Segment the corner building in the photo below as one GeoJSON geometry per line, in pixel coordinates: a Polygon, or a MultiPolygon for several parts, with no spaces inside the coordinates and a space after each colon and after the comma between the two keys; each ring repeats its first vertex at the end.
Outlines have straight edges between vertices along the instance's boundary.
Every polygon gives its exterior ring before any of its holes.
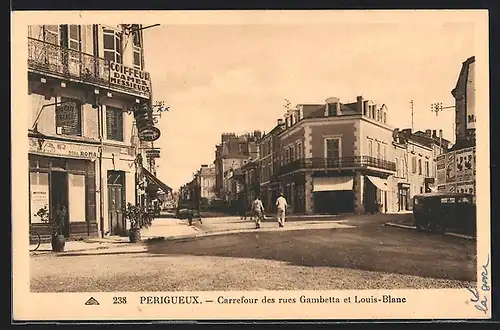
{"type": "Polygon", "coordinates": [[[121,208],[128,202],[135,203],[135,169],[136,149],[131,142],[134,123],[133,109],[135,105],[151,101],[151,85],[149,72],[144,71],[144,54],[142,30],[136,25],[43,25],[29,26],[28,45],[28,96],[31,105],[28,111],[30,224],[36,226],[41,234],[50,235],[49,230],[35,214],[40,208],[47,206],[51,216],[63,204],[67,206],[68,212],[65,234],[68,239],[125,234],[127,227],[121,208]]]}
{"type": "Polygon", "coordinates": [[[386,212],[388,204],[388,177],[395,174],[396,167],[391,154],[392,130],[387,123],[387,109],[386,105],[379,106],[359,95],[356,102],[344,104],[334,97],[327,99],[324,104],[301,104],[286,114],[283,127],[278,134],[280,143],[280,153],[278,157],[280,164],[278,173],[281,190],[289,202],[292,213],[318,214],[386,212]]]}

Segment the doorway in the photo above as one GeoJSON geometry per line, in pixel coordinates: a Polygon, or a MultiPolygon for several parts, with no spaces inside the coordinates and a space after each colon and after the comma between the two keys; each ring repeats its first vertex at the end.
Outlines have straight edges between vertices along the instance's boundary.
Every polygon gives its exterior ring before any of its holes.
{"type": "Polygon", "coordinates": [[[107,183],[108,193],[108,226],[110,235],[125,235],[126,226],[123,215],[124,193],[124,173],[121,171],[108,171],[107,183]]]}
{"type": "Polygon", "coordinates": [[[67,239],[70,235],[69,217],[68,206],[68,185],[67,172],[53,171],[51,173],[50,185],[51,183],[51,202],[52,216],[54,216],[56,210],[60,210],[63,205],[66,207],[66,215],[64,219],[63,234],[67,239]]]}

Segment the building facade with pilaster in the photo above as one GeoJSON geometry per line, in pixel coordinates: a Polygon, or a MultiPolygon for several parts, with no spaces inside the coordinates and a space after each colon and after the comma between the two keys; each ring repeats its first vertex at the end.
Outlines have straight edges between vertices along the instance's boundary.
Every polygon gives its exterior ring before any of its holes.
{"type": "Polygon", "coordinates": [[[29,26],[28,43],[28,96],[30,103],[28,128],[29,142],[29,168],[30,224],[38,227],[42,234],[50,234],[47,228],[35,214],[40,208],[47,207],[51,216],[63,205],[68,209],[63,233],[70,239],[108,235],[118,235],[126,233],[127,225],[123,216],[123,206],[129,202],[134,204],[136,197],[136,165],[137,146],[133,143],[134,111],[139,104],[150,104],[152,91],[150,75],[145,69],[143,35],[138,25],[53,25],[29,26]]]}

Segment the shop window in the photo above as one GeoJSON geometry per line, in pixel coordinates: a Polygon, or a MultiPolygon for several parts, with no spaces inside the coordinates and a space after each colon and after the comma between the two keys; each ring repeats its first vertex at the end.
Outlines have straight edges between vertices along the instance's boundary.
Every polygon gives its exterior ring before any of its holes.
{"type": "Polygon", "coordinates": [[[62,135],[72,135],[81,136],[82,132],[82,124],[81,119],[82,109],[82,105],[81,100],[62,97],[60,99],[60,104],[56,106],[55,114],[56,118],[56,133],[62,135]]]}
{"type": "Polygon", "coordinates": [[[75,174],[68,174],[68,206],[69,218],[70,222],[81,222],[86,221],[86,214],[85,191],[86,190],[85,183],[85,175],[75,174]]]}
{"type": "Polygon", "coordinates": [[[108,140],[120,141],[124,141],[123,130],[123,111],[117,108],[106,106],[106,135],[108,140]]]}
{"type": "Polygon", "coordinates": [[[122,54],[123,54],[121,38],[121,32],[115,31],[111,29],[103,28],[103,40],[104,54],[104,58],[110,61],[122,64],[123,62],[122,54]]]}
{"type": "Polygon", "coordinates": [[[40,172],[30,172],[30,179],[29,177],[30,185],[30,219],[31,223],[40,223],[42,222],[41,218],[35,215],[40,208],[46,207],[49,209],[50,205],[49,184],[49,174],[40,172]]]}

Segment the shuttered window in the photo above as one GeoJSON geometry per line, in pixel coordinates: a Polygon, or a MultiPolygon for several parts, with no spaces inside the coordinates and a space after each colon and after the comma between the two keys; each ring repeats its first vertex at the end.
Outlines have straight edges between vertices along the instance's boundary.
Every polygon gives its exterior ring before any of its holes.
{"type": "Polygon", "coordinates": [[[60,102],[56,107],[55,113],[56,117],[56,133],[64,135],[74,135],[81,136],[82,132],[81,116],[82,110],[82,105],[80,100],[63,97],[61,97],[60,102]]]}
{"type": "Polygon", "coordinates": [[[106,131],[108,140],[122,141],[124,140],[123,135],[123,111],[120,109],[108,106],[106,109],[106,131]]]}

